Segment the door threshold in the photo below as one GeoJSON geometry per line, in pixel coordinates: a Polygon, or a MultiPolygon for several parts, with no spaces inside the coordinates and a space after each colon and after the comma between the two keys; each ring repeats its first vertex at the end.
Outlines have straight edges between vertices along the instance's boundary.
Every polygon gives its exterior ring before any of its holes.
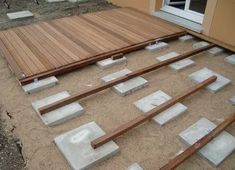
{"type": "Polygon", "coordinates": [[[173,23],[186,28],[193,31],[200,33],[202,33],[203,29],[201,24],[197,23],[194,22],[189,20],[172,14],[162,11],[158,11],[156,12],[155,12],[151,15],[158,17],[162,19],[173,23]]]}

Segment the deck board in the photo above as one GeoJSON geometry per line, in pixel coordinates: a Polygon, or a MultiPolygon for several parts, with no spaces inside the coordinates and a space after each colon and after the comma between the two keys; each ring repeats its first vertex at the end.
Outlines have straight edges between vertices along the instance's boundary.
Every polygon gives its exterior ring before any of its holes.
{"type": "Polygon", "coordinates": [[[48,73],[53,74],[53,70],[67,68],[67,69],[77,63],[95,58],[97,60],[98,55],[103,55],[115,51],[142,43],[152,39],[156,39],[164,36],[182,32],[183,30],[177,28],[149,15],[130,8],[120,8],[110,10],[63,18],[14,28],[0,32],[0,47],[1,53],[7,60],[10,66],[17,77],[21,81],[24,79],[30,79],[31,77],[38,78],[43,74],[44,76],[48,73]]]}

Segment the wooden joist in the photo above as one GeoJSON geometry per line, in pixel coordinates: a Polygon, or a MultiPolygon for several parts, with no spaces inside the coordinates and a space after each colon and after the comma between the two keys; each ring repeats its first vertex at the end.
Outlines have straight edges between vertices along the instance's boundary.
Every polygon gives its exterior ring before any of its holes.
{"type": "Polygon", "coordinates": [[[122,77],[114,80],[97,86],[81,92],[77,94],[71,95],[71,96],[51,104],[43,107],[39,109],[40,114],[44,114],[51,111],[63,106],[64,106],[75,101],[86,97],[101,91],[111,87],[122,82],[129,80],[133,78],[150,72],[161,68],[170,64],[189,57],[209,49],[215,46],[214,44],[210,44],[210,45],[197,49],[191,51],[173,58],[154,64],[145,68],[144,68],[134,71],[133,72],[122,77]]]}
{"type": "Polygon", "coordinates": [[[158,114],[172,106],[177,103],[181,101],[187,97],[203,88],[216,81],[217,77],[215,76],[213,76],[187,90],[181,94],[169,100],[158,107],[142,115],[141,115],[134,119],[120,126],[114,130],[96,139],[91,142],[92,147],[95,149],[110,141],[115,139],[120,136],[132,129],[145,122],[148,120],[152,119],[154,117],[158,114]]]}
{"type": "Polygon", "coordinates": [[[169,161],[166,165],[159,169],[162,170],[171,170],[176,168],[177,167],[187,159],[199,150],[204,146],[207,144],[223,131],[234,122],[235,122],[235,113],[233,113],[233,115],[225,120],[209,133],[200,139],[195,143],[189,147],[183,152],[177,156],[173,159],[169,161]]]}

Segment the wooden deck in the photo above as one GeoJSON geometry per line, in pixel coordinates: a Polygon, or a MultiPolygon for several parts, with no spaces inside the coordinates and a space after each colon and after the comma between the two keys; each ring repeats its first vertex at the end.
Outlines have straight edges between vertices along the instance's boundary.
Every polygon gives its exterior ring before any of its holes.
{"type": "Polygon", "coordinates": [[[156,18],[130,8],[121,8],[111,10],[63,18],[50,21],[33,24],[27,26],[19,27],[0,32],[0,50],[2,54],[6,59],[14,73],[22,84],[31,81],[36,78],[40,78],[63,73],[92,63],[119,52],[119,50],[127,48],[162,37],[183,32],[183,30],[172,26],[156,18]]]}

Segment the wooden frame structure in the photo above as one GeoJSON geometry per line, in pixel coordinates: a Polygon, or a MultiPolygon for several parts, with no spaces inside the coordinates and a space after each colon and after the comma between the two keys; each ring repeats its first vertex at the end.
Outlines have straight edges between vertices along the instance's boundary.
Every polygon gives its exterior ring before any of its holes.
{"type": "Polygon", "coordinates": [[[197,54],[201,52],[209,49],[215,46],[214,44],[210,44],[210,45],[197,49],[194,50],[170,59],[152,65],[145,68],[140,69],[126,75],[117,79],[111,81],[94,87],[77,94],[71,95],[71,96],[48,105],[41,108],[39,108],[39,110],[40,114],[44,114],[50,111],[54,110],[58,108],[66,105],[75,101],[86,97],[94,94],[101,91],[111,87],[122,82],[126,81],[138,76],[154,71],[170,64],[189,57],[193,55],[197,54]]]}
{"type": "Polygon", "coordinates": [[[141,115],[134,119],[120,126],[114,130],[96,139],[91,142],[92,147],[95,149],[112,140],[120,136],[139,125],[151,119],[158,114],[172,106],[177,103],[181,101],[192,94],[193,94],[203,88],[216,81],[217,77],[215,76],[213,76],[209,78],[191,88],[187,90],[181,94],[169,100],[158,107],[142,115],[141,115]]]}
{"type": "Polygon", "coordinates": [[[173,159],[169,161],[166,165],[159,169],[162,170],[171,170],[176,168],[177,167],[187,159],[199,150],[204,146],[207,144],[223,131],[229,126],[233,123],[235,122],[235,113],[233,113],[231,117],[230,117],[225,120],[209,133],[195,143],[189,147],[183,152],[177,156],[173,159]]]}

